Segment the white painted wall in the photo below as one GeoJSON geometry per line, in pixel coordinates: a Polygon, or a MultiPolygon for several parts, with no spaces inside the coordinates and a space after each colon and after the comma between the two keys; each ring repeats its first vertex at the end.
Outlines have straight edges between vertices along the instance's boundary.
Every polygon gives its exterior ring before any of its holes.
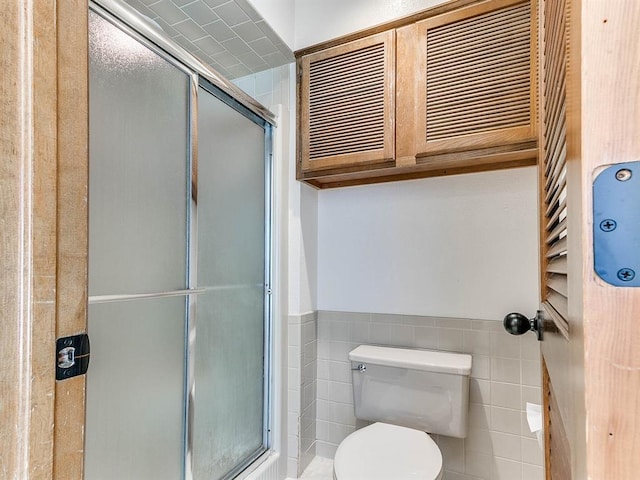
{"type": "Polygon", "coordinates": [[[318,192],[310,187],[302,184],[291,178],[292,184],[290,190],[290,219],[289,226],[290,230],[289,241],[291,264],[290,263],[289,308],[290,314],[304,314],[316,310],[317,306],[318,254],[317,256],[318,240],[318,192]]]}
{"type": "MultiPolygon", "coordinates": [[[[294,50],[299,49],[395,19],[445,2],[446,0],[325,0],[295,0],[295,35],[294,50]]],[[[255,2],[268,0],[251,0],[255,2]]]]}
{"type": "MultiPolygon", "coordinates": [[[[288,205],[289,293],[289,315],[303,314],[316,309],[499,319],[508,311],[518,310],[529,315],[536,309],[538,296],[537,265],[536,179],[535,169],[531,168],[385,184],[317,192],[295,181],[292,167],[289,173],[288,205]]],[[[351,0],[347,2],[299,0],[250,0],[283,38],[291,34],[293,15],[295,22],[295,48],[300,48],[440,4],[443,0],[351,0]]],[[[283,91],[279,100],[290,108],[290,165],[294,165],[294,88],[288,88],[289,100],[285,101],[283,91]]],[[[270,90],[256,81],[257,98],[268,105],[270,99],[259,95],[270,90]]]]}
{"type": "Polygon", "coordinates": [[[362,29],[408,15],[444,2],[447,0],[338,0],[247,0],[293,51],[362,29]]]}
{"type": "Polygon", "coordinates": [[[499,320],[511,310],[533,315],[538,303],[536,172],[534,167],[323,191],[319,193],[318,223],[318,310],[388,313],[499,320]]]}
{"type": "MultiPolygon", "coordinates": [[[[317,283],[318,275],[317,271],[318,211],[318,193],[311,188],[296,181],[294,172],[290,180],[289,199],[289,299],[289,315],[298,315],[317,310],[317,283]]],[[[295,165],[294,160],[291,165],[295,165]]]]}

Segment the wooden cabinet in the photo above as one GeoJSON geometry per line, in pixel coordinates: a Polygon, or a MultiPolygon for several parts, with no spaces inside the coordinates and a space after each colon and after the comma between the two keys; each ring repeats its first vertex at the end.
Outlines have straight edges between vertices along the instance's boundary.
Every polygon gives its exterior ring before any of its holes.
{"type": "Polygon", "coordinates": [[[298,95],[298,179],[320,188],[397,180],[536,164],[537,153],[536,64],[536,11],[530,0],[488,0],[480,2],[457,2],[396,22],[384,31],[348,41],[297,53],[299,74],[298,95]]]}
{"type": "Polygon", "coordinates": [[[389,31],[302,57],[300,63],[301,73],[300,78],[302,94],[300,98],[301,126],[304,133],[301,137],[300,150],[301,171],[328,174],[337,168],[379,165],[393,165],[395,136],[395,31],[389,31]]]}
{"type": "Polygon", "coordinates": [[[485,2],[424,20],[398,29],[398,44],[402,50],[402,59],[398,63],[398,75],[401,86],[398,90],[398,143],[397,158],[401,163],[424,162],[435,155],[434,162],[438,162],[437,154],[449,152],[463,152],[529,143],[529,148],[535,149],[536,129],[535,71],[532,67],[531,57],[535,52],[535,32],[532,27],[530,2],[520,3],[511,0],[485,2]]]}

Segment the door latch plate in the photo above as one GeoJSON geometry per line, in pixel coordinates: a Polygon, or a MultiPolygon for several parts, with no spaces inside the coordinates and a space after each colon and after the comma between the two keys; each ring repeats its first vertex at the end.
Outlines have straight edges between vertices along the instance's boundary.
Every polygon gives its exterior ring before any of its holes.
{"type": "Polygon", "coordinates": [[[608,284],[620,287],[640,287],[640,161],[612,165],[601,172],[593,183],[593,210],[594,268],[597,275],[608,284]]]}
{"type": "Polygon", "coordinates": [[[87,373],[90,355],[90,346],[88,334],[80,334],[73,336],[58,338],[56,342],[56,380],[63,380],[87,373]]]}

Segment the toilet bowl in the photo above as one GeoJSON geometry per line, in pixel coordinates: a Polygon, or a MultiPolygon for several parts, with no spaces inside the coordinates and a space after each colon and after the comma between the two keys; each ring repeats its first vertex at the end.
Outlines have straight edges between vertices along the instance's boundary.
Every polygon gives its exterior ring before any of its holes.
{"type": "Polygon", "coordinates": [[[467,433],[469,382],[472,356],[463,354],[414,349],[361,345],[349,353],[351,363],[355,418],[375,423],[351,433],[339,445],[334,458],[334,480],[442,480],[443,460],[440,450],[428,433],[464,438],[467,433]]]}
{"type": "Polygon", "coordinates": [[[442,456],[438,447],[428,434],[414,429],[378,422],[356,431],[343,440],[336,452],[333,471],[335,480],[442,480],[442,456]]]}

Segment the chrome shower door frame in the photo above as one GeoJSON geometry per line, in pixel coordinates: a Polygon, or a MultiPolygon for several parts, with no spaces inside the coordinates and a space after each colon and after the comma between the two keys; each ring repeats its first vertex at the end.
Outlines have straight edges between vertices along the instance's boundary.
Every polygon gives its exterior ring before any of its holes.
{"type": "Polygon", "coordinates": [[[249,470],[259,459],[268,457],[271,446],[271,423],[273,416],[272,394],[273,374],[273,291],[273,168],[272,164],[273,132],[275,121],[273,114],[228,81],[179,46],[132,8],[125,4],[111,0],[91,0],[89,4],[90,10],[108,21],[190,77],[188,105],[188,157],[187,216],[186,289],[156,293],[127,295],[105,295],[89,297],[89,304],[165,297],[186,296],[184,373],[183,464],[183,479],[193,480],[192,456],[193,452],[193,413],[196,387],[194,365],[194,356],[197,333],[196,311],[198,295],[206,291],[197,286],[197,239],[198,229],[197,225],[198,93],[200,87],[264,129],[265,137],[265,197],[264,201],[265,213],[264,237],[265,242],[264,263],[264,315],[263,410],[263,439],[262,448],[231,471],[224,478],[234,478],[242,472],[249,470]]]}

